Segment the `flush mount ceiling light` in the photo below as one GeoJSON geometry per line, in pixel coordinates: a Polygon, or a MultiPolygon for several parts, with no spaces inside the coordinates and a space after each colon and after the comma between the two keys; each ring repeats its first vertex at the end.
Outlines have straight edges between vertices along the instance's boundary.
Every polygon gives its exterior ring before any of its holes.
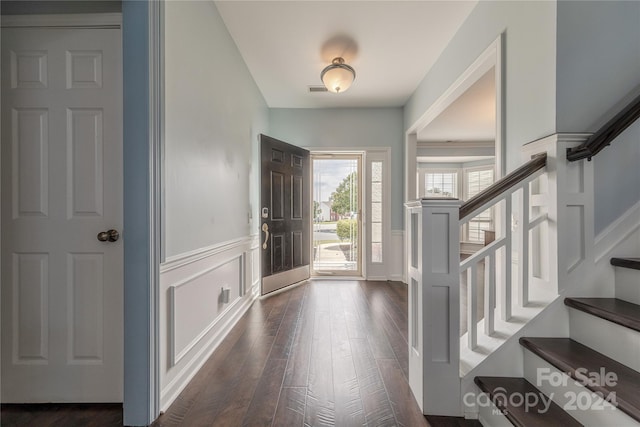
{"type": "Polygon", "coordinates": [[[321,73],[321,78],[324,84],[329,91],[335,93],[340,93],[346,91],[352,84],[355,78],[355,70],[350,66],[344,63],[344,59],[341,57],[337,57],[333,59],[332,64],[323,69],[321,73]]]}

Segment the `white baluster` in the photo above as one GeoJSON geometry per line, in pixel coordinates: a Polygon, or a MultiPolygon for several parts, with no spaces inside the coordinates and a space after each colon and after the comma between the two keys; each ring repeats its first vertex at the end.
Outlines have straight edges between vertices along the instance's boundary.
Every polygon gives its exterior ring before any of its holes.
{"type": "Polygon", "coordinates": [[[495,273],[496,269],[496,259],[495,252],[491,252],[484,260],[485,265],[484,284],[484,331],[485,335],[490,336],[495,332],[495,314],[494,316],[496,285],[495,281],[496,277],[495,273]]]}
{"type": "Polygon", "coordinates": [[[477,323],[478,319],[477,302],[477,263],[473,263],[467,270],[467,339],[469,349],[474,350],[477,346],[477,323]]]}
{"type": "Polygon", "coordinates": [[[520,202],[518,216],[518,227],[519,237],[517,253],[518,253],[518,289],[520,306],[525,307],[529,302],[529,237],[530,223],[529,200],[530,196],[529,183],[524,183],[520,196],[520,202]]]}
{"type": "Polygon", "coordinates": [[[508,321],[512,315],[512,291],[511,287],[512,281],[512,233],[511,228],[512,206],[511,196],[505,197],[504,214],[502,224],[502,234],[505,238],[505,242],[503,258],[501,268],[501,302],[500,306],[501,310],[501,320],[508,321]]]}

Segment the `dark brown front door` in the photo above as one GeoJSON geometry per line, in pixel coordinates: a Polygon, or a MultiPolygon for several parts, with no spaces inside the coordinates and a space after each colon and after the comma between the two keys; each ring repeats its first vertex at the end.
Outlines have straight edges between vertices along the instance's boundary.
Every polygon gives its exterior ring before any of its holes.
{"type": "Polygon", "coordinates": [[[309,151],[261,134],[261,209],[262,295],[309,278],[310,274],[310,160],[309,151]]]}

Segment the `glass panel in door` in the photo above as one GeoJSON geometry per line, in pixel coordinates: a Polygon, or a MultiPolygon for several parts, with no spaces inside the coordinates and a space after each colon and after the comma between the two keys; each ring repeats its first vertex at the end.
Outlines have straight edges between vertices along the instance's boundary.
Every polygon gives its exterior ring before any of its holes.
{"type": "Polygon", "coordinates": [[[313,179],[313,251],[312,255],[313,263],[313,274],[320,275],[361,275],[360,246],[361,231],[360,214],[361,209],[360,196],[360,173],[361,157],[357,155],[326,156],[320,155],[312,155],[313,179]]]}

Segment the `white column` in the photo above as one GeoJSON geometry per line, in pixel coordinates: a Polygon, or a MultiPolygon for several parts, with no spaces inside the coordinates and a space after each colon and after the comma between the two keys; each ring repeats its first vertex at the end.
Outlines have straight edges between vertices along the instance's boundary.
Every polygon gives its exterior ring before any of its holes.
{"type": "Polygon", "coordinates": [[[459,287],[460,250],[459,245],[459,208],[463,202],[453,199],[425,199],[407,204],[408,250],[407,275],[409,282],[409,378],[410,386],[424,414],[451,416],[462,416],[462,410],[459,369],[460,346],[459,287]]]}

